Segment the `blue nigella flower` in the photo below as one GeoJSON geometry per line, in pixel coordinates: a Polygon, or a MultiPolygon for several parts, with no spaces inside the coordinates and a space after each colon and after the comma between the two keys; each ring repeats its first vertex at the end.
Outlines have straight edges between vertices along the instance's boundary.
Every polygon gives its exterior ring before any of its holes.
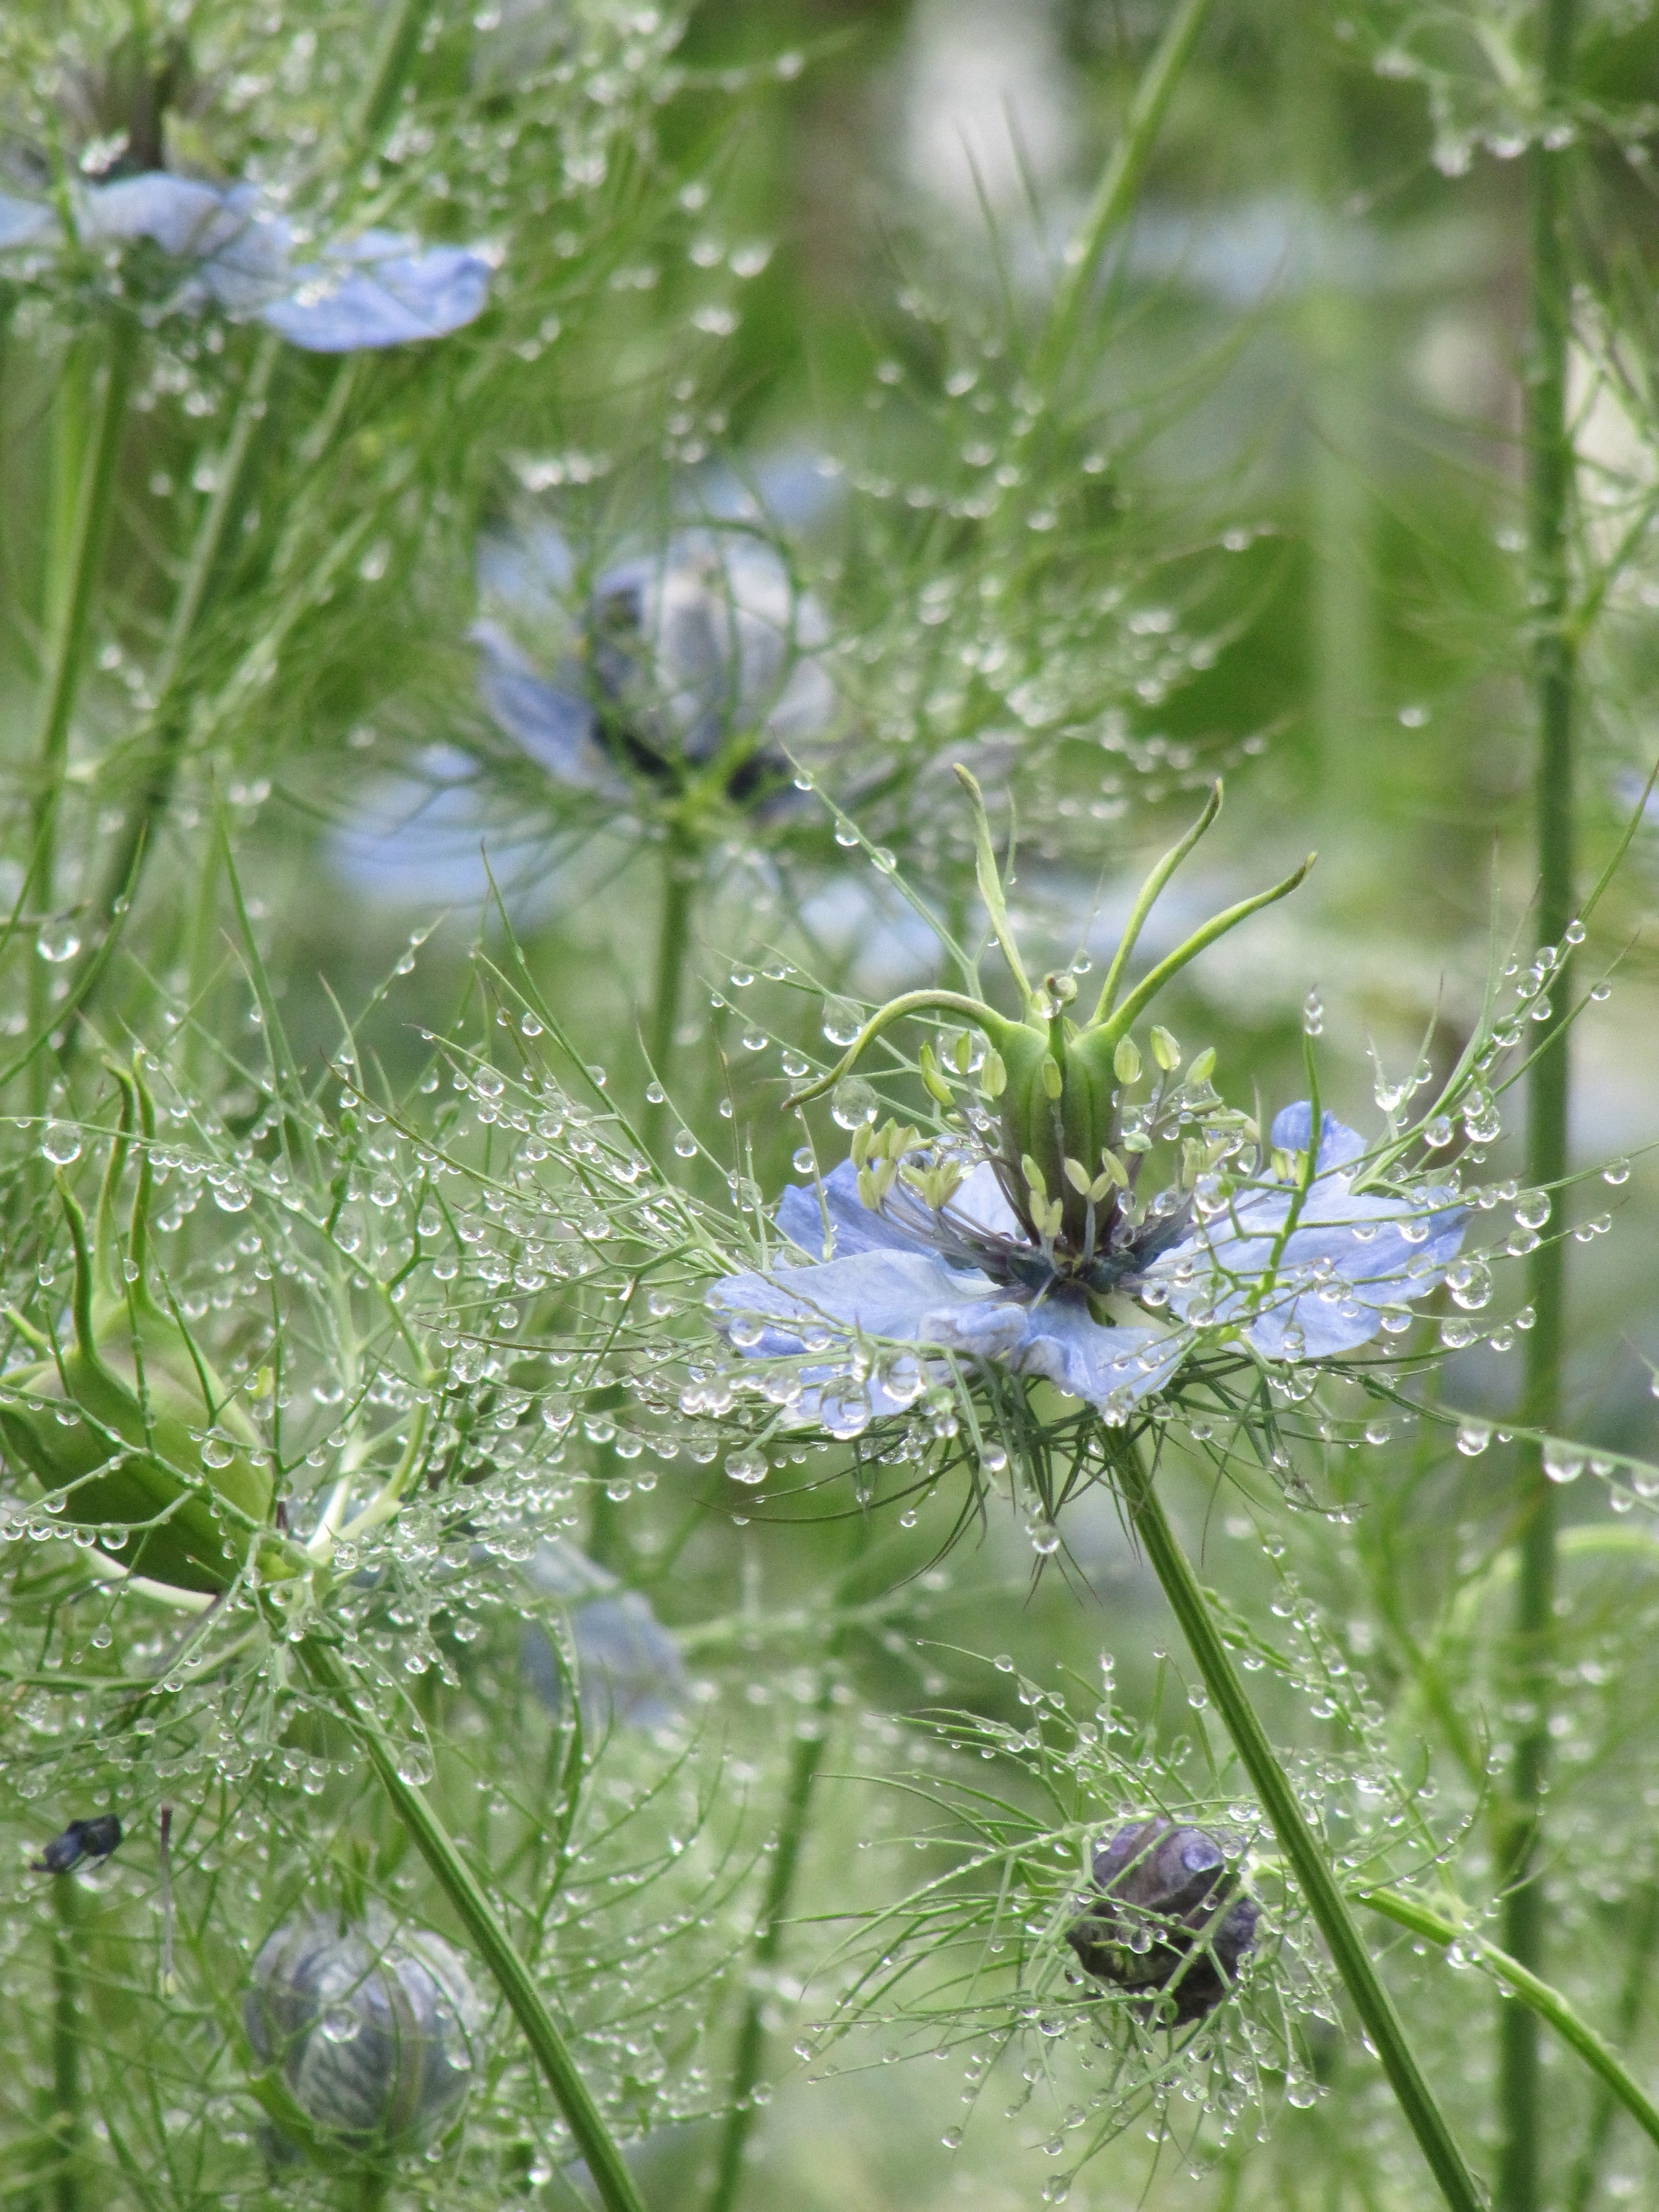
{"type": "Polygon", "coordinates": [[[641,802],[659,811],[698,799],[728,802],[764,823],[799,805],[793,762],[823,737],[836,712],[835,693],[821,655],[829,631],[818,604],[798,586],[775,550],[746,529],[708,526],[673,532],[658,552],[628,559],[604,571],[580,602],[569,550],[558,532],[544,526],[520,536],[486,540],[478,562],[485,614],[471,633],[480,651],[479,692],[492,719],[554,781],[619,804],[641,802]]]}
{"type": "MultiPolygon", "coordinates": [[[[70,187],[70,214],[78,245],[88,250],[149,241],[177,270],[166,305],[189,313],[215,306],[234,320],[258,319],[301,349],[330,354],[391,347],[443,336],[476,319],[486,305],[495,258],[478,246],[424,246],[409,235],[375,228],[327,243],[307,257],[294,225],[257,185],[246,182],[222,186],[159,170],[70,187]]],[[[63,255],[67,243],[59,210],[52,202],[0,196],[0,272],[15,258],[27,274],[63,255]]]]}
{"type": "Polygon", "coordinates": [[[887,1369],[850,1358],[855,1339],[892,1341],[994,1360],[1022,1375],[1042,1377],[1115,1419],[1168,1387],[1186,1356],[1205,1339],[1236,1331],[1264,1357],[1291,1360],[1328,1359],[1358,1348],[1437,1285],[1462,1241],[1464,1214],[1439,1191],[1413,1197],[1354,1190],[1355,1167],[1367,1148],[1357,1133],[1325,1116],[1311,1176],[1304,1172],[1313,1115],[1306,1103],[1284,1109],[1272,1126],[1274,1154],[1291,1156],[1289,1173],[1249,1179],[1231,1199],[1218,1199],[1214,1178],[1201,1179],[1195,1194],[1168,1193],[1087,1269],[1069,1267],[1063,1248],[1033,1237],[1008,1198],[1001,1163],[987,1161],[933,1188],[945,1202],[933,1206],[924,1188],[942,1156],[918,1146],[873,1208],[860,1194],[860,1169],[849,1159],[815,1186],[793,1187],[777,1207],[776,1227],[796,1248],[826,1257],[725,1278],[710,1287],[708,1304],[733,1345],[751,1358],[831,1354],[829,1364],[803,1370],[802,1413],[817,1420],[832,1392],[844,1434],[848,1383],[862,1394],[860,1427],[918,1396],[925,1377],[913,1358],[914,1389],[894,1391],[887,1369]],[[1179,1324],[1134,1325],[1141,1306],[1170,1310],[1179,1324]]]}

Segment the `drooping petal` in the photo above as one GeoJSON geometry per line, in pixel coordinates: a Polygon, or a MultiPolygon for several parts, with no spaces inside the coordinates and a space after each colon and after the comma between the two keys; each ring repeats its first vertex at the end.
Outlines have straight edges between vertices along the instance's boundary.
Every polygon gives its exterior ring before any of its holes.
{"type": "Polygon", "coordinates": [[[153,171],[87,187],[81,195],[76,216],[82,237],[88,244],[148,239],[174,259],[202,260],[232,243],[248,226],[252,216],[252,191],[247,187],[230,191],[198,180],[153,171]]]}
{"type": "Polygon", "coordinates": [[[422,249],[414,239],[374,231],[331,250],[325,258],[293,268],[289,273],[295,288],[290,295],[258,309],[259,318],[289,342],[308,351],[335,353],[391,347],[442,337],[475,320],[486,307],[492,266],[477,249],[448,246],[422,249]]]}
{"type": "Polygon", "coordinates": [[[628,786],[598,741],[593,710],[577,693],[546,681],[496,623],[479,621],[469,634],[482,653],[477,689],[489,716],[550,776],[574,788],[592,791],[620,802],[629,796],[628,786]]]}
{"type": "MultiPolygon", "coordinates": [[[[563,1539],[540,1542],[524,1570],[527,1579],[541,1592],[572,1605],[569,1618],[578,1668],[578,1686],[585,1728],[600,1734],[614,1724],[653,1729],[672,1724],[690,1694],[682,1656],[673,1635],[658,1620],[650,1602],[641,1593],[621,1589],[617,1578],[563,1539]]],[[[550,1645],[541,1630],[532,1626],[527,1632],[523,1658],[531,1681],[545,1703],[557,1709],[564,1695],[562,1677],[550,1645]]]]}

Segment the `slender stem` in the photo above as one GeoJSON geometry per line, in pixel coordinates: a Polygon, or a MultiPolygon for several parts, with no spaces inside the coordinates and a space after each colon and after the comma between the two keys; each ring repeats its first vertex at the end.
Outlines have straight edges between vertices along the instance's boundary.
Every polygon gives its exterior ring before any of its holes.
{"type": "MultiPolygon", "coordinates": [[[[1571,307],[1571,258],[1566,233],[1566,154],[1538,141],[1530,152],[1532,318],[1526,384],[1531,597],[1536,626],[1533,667],[1540,737],[1534,783],[1540,936],[1565,953],[1565,932],[1573,915],[1573,792],[1576,649],[1570,623],[1573,453],[1567,389],[1571,307]]],[[[1546,1917],[1540,1829],[1549,1749],[1557,1563],[1557,1502],[1538,1449],[1524,1449],[1519,1474],[1520,1570],[1514,1624],[1512,1702],[1523,1711],[1497,1822],[1498,1873],[1504,1887],[1504,1947],[1523,1968],[1539,1972],[1545,1959],[1546,1917]]],[[[1498,2104],[1502,2140],[1496,2199],[1499,2212],[1540,2212],[1544,2095],[1536,2015],[1511,2001],[1499,2011],[1498,2104]]],[[[1570,1090],[1569,979],[1565,961],[1551,987],[1552,1009],[1528,1085],[1526,1154],[1528,1182],[1559,1188],[1567,1171],[1570,1090]]],[[[1566,1243],[1551,1237],[1529,1261],[1529,1294],[1537,1321],[1526,1340],[1523,1419],[1535,1431],[1561,1431],[1566,1243]]],[[[1571,61],[1577,0],[1540,0],[1547,110],[1563,105],[1571,61]]]]}
{"type": "Polygon", "coordinates": [[[1330,1952],[1332,1960],[1446,2203],[1458,2212],[1480,2212],[1484,2199],[1423,2075],[1316,1835],[1249,1702],[1199,1583],[1176,1538],[1137,1448],[1126,1441],[1118,1445],[1117,1468],[1132,1521],[1213,1702],[1330,1952]]]}
{"type": "Polygon", "coordinates": [[[1622,2104],[1652,2141],[1659,2144],[1659,2111],[1622,2065],[1611,2048],[1559,1991],[1525,1968],[1504,1951],[1412,1898],[1386,1888],[1352,1892],[1352,1900],[1439,1945],[1460,1944],[1539,2018],[1550,2025],[1600,2077],[1609,2107],[1622,2104]]]}
{"type": "Polygon", "coordinates": [[[834,1677],[827,1670],[814,1709],[812,1730],[795,1743],[767,1886],[751,1954],[750,1984],[735,2045],[728,2106],[720,2142],[716,2169],[704,2212],[732,2212],[741,2191],[744,2152],[758,2111],[754,2097],[763,2056],[769,1984],[781,1950],[790,1900],[799,1866],[814,1785],[826,1749],[834,1677]]]}
{"type": "MultiPolygon", "coordinates": [[[[157,829],[170,805],[190,721],[180,681],[231,520],[238,511],[251,446],[267,409],[270,387],[283,342],[268,333],[259,343],[185,563],[156,669],[152,735],[143,781],[105,873],[94,916],[100,935],[108,932],[122,898],[131,902],[155,845],[157,829]]],[[[82,1015],[90,993],[80,1002],[82,1015]]],[[[70,1034],[78,1035],[79,1018],[70,1034]]]]}
{"type": "Polygon", "coordinates": [[[330,1696],[362,1744],[392,1807],[465,1927],[523,2031],[607,2212],[645,2212],[644,2204],[618,2148],[589,2092],[531,1972],[481,1886],[422,1792],[399,1772],[395,1748],[378,1723],[348,1668],[332,1648],[307,1639],[300,1654],[313,1681],[330,1696]]]}
{"type": "MultiPolygon", "coordinates": [[[[1640,2024],[1659,1938],[1659,1881],[1644,1883],[1629,1903],[1637,1914],[1616,2021],[1620,2045],[1627,2047],[1640,2024]]],[[[1620,2104],[1630,2105],[1619,2087],[1605,2077],[1590,2118],[1583,2149],[1575,2165],[1566,2199],[1567,2212],[1589,2212],[1595,2195],[1600,2172],[1620,2104]]]]}
{"type": "Polygon", "coordinates": [[[83,2124],[81,2063],[82,2036],[80,2016],[79,1892],[71,1875],[54,1877],[55,1923],[52,1932],[53,2011],[52,2039],[52,2130],[58,2148],[52,2191],[52,2212],[81,2212],[83,2124]]]}
{"type": "MultiPolygon", "coordinates": [[[[84,670],[87,637],[108,532],[130,376],[131,331],[119,319],[107,330],[100,374],[94,354],[79,348],[65,368],[57,410],[52,542],[47,557],[46,619],[47,634],[36,747],[36,785],[31,811],[30,890],[38,910],[49,913],[57,902],[57,831],[70,730],[84,670]]],[[[31,963],[29,975],[30,1030],[42,1030],[49,1024],[51,972],[41,963],[31,963]]],[[[37,1062],[36,1091],[43,1094],[48,1072],[37,1062]]]]}
{"type": "Polygon", "coordinates": [[[1059,373],[1070,354],[1104,252],[1132,208],[1165,112],[1208,13],[1211,0],[1179,0],[1132,101],[1121,135],[1108,163],[1036,347],[1031,367],[1032,380],[1042,385],[1059,373]]]}
{"type": "MultiPolygon", "coordinates": [[[[671,836],[663,849],[662,878],[653,997],[646,1042],[655,1082],[667,1093],[672,1085],[676,1051],[676,1036],[690,939],[690,922],[698,880],[697,856],[681,841],[671,836]]],[[[642,1125],[646,1143],[653,1158],[665,1167],[664,1149],[669,1140],[672,1111],[666,1097],[659,1103],[647,1099],[642,1125]]]]}

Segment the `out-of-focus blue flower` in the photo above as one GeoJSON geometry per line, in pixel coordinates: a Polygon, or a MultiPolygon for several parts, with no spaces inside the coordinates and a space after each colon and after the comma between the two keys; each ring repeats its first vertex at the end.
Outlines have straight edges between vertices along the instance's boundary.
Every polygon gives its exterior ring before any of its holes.
{"type": "Polygon", "coordinates": [[[1237,1326],[1264,1357],[1296,1360],[1333,1358],[1356,1349],[1376,1334],[1388,1313],[1402,1313],[1437,1286],[1462,1243],[1466,1213],[1442,1190],[1409,1198],[1354,1189],[1355,1167],[1368,1150],[1361,1135],[1328,1115],[1322,1115],[1317,1157],[1304,1191],[1300,1186],[1312,1137],[1312,1108],[1305,1102],[1282,1109],[1271,1127],[1274,1152],[1291,1156],[1291,1171],[1282,1178],[1255,1182],[1149,1270],[1149,1280],[1165,1289],[1173,1311],[1192,1327],[1237,1326]]]}
{"type": "Polygon", "coordinates": [[[752,1358],[830,1357],[803,1370],[797,1414],[848,1437],[920,1395],[927,1377],[918,1359],[894,1366],[852,1357],[854,1339],[902,1343],[994,1360],[1020,1374],[1042,1377],[1116,1419],[1170,1384],[1186,1355],[1205,1340],[1238,1331],[1263,1357],[1293,1361],[1333,1358],[1356,1349],[1437,1285],[1462,1242],[1464,1212],[1438,1190],[1413,1198],[1353,1189],[1364,1139],[1325,1116],[1312,1177],[1303,1184],[1313,1117],[1306,1103],[1283,1109],[1272,1127],[1274,1153],[1292,1156],[1289,1173],[1254,1179],[1196,1225],[1182,1194],[1158,1202],[1103,1262],[1115,1276],[1111,1301],[1170,1308],[1181,1327],[1134,1327],[1103,1318],[1101,1285],[1067,1268],[1064,1251],[1034,1242],[1008,1201],[995,1164],[972,1167],[942,1206],[929,1206],[919,1186],[941,1155],[919,1148],[908,1180],[895,1180],[873,1208],[860,1196],[859,1169],[849,1159],[815,1186],[787,1190],[775,1218],[791,1243],[823,1259],[723,1278],[707,1294],[711,1311],[736,1348],[752,1358]]]}
{"type": "Polygon", "coordinates": [[[556,781],[620,803],[644,799],[666,808],[700,788],[766,822],[798,805],[792,762],[825,735],[835,713],[835,693],[821,655],[829,634],[822,611],[771,546],[746,530],[707,526],[672,532],[659,553],[624,561],[601,574],[583,604],[573,607],[573,562],[562,538],[550,529],[485,542],[478,561],[483,613],[471,634],[481,652],[480,692],[491,719],[556,781]]]}
{"type": "Polygon", "coordinates": [[[435,1934],[396,1929],[383,1907],[372,1906],[362,1928],[319,1915],[288,1921],[271,1936],[256,1958],[243,2010],[248,2039],[258,2059],[278,2070],[290,2095],[311,2124],[362,2148],[416,2148],[441,2131],[453,2118],[473,2080],[482,2012],[460,1957],[435,1934]]]}
{"type": "MultiPolygon", "coordinates": [[[[642,1594],[621,1589],[617,1580],[566,1541],[550,1539],[540,1544],[526,1567],[528,1578],[537,1589],[568,1605],[584,1729],[602,1735],[616,1724],[649,1729],[672,1725],[688,1701],[689,1687],[678,1646],[642,1594]]],[[[545,1702],[556,1708],[564,1698],[563,1680],[548,1639],[534,1626],[526,1638],[525,1662],[532,1682],[545,1702]]]]}
{"type": "MultiPolygon", "coordinates": [[[[478,247],[425,246],[406,234],[375,229],[325,245],[308,258],[293,223],[253,184],[217,185],[151,170],[135,176],[70,186],[70,212],[78,244],[89,251],[148,240],[179,269],[168,306],[191,312],[215,305],[234,320],[258,319],[303,350],[333,353],[386,348],[442,336],[474,320],[486,306],[494,257],[478,247]]],[[[62,255],[67,242],[58,209],[49,203],[0,196],[0,255],[25,257],[33,265],[62,255]]]]}
{"type": "MultiPolygon", "coordinates": [[[[822,1263],[744,1273],[716,1282],[708,1294],[710,1307],[738,1349],[757,1358],[848,1351],[852,1337],[892,1340],[999,1361],[1018,1373],[1036,1376],[1115,1416],[1163,1386],[1177,1365],[1187,1340],[1162,1328],[1123,1328],[1096,1320],[1085,1288],[1058,1273],[1018,1222],[989,1163],[973,1168],[946,1206],[933,1212],[902,1183],[895,1183],[882,1207],[871,1211],[860,1200],[857,1170],[850,1160],[832,1170],[818,1190],[799,1185],[786,1192],[775,1215],[780,1231],[804,1250],[830,1252],[822,1263]]],[[[919,1396],[925,1379],[917,1361],[878,1370],[868,1381],[848,1377],[835,1366],[805,1370],[803,1412],[847,1435],[919,1396]]]]}

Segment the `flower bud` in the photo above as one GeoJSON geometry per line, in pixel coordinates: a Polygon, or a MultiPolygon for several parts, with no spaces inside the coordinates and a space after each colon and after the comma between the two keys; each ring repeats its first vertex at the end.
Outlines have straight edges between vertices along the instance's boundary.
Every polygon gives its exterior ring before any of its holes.
{"type": "Polygon", "coordinates": [[[1103,1841],[1094,1857],[1092,1875],[1099,1896],[1067,1932],[1067,1940],[1088,1974],[1132,1992],[1168,1992],[1162,2001],[1162,2015],[1173,2026],[1199,2021],[1221,2002],[1237,1974],[1240,1960],[1254,1945],[1260,1910],[1228,1869],[1227,1858],[1239,1848],[1236,1838],[1159,1817],[1121,1827],[1103,1841]]]}
{"type": "Polygon", "coordinates": [[[346,1926],[330,1916],[295,1918],[281,1926],[257,1955],[244,2008],[246,2030],[257,2057],[279,2075],[286,2091],[313,2127],[363,2151],[419,2148],[453,2121],[472,2080],[483,2013],[460,1959],[447,1943],[425,1931],[398,1932],[382,1907],[371,1906],[366,1927],[346,1926]]]}

